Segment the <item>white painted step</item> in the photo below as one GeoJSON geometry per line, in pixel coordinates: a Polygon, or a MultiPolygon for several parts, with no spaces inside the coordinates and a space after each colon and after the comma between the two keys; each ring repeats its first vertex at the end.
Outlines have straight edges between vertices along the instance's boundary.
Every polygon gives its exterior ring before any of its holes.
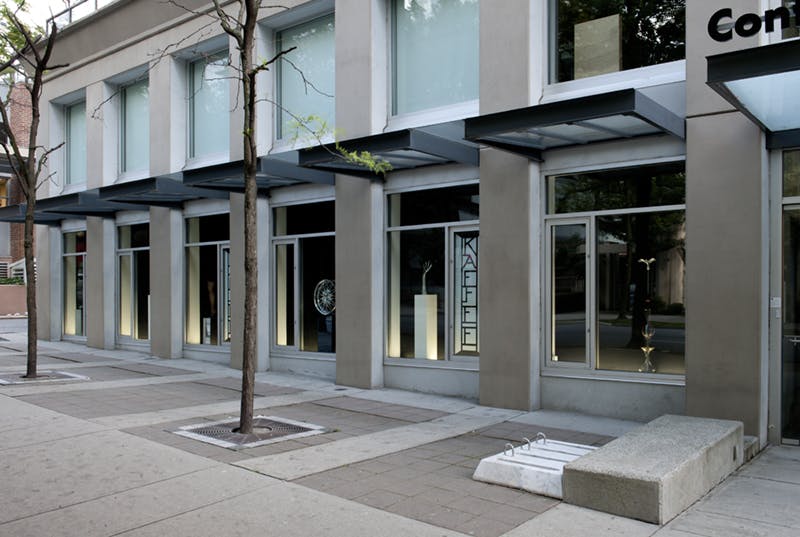
{"type": "Polygon", "coordinates": [[[509,444],[504,452],[485,458],[480,462],[473,475],[473,479],[481,481],[515,488],[560,499],[563,497],[562,478],[564,465],[596,449],[592,446],[549,440],[541,441],[525,444],[511,448],[509,444]]]}

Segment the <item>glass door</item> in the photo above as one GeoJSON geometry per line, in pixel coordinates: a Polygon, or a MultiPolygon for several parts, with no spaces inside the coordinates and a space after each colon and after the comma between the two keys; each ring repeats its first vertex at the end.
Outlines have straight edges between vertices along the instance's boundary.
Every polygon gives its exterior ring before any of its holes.
{"type": "Polygon", "coordinates": [[[547,276],[549,298],[548,325],[550,361],[583,366],[588,363],[590,344],[589,338],[591,322],[588,287],[590,268],[589,257],[588,220],[567,220],[548,223],[547,230],[548,235],[547,276]]]}
{"type": "Polygon", "coordinates": [[[787,443],[800,444],[800,205],[784,206],[782,223],[783,291],[782,303],[783,307],[781,326],[781,392],[782,440],[787,443]]]}
{"type": "Polygon", "coordinates": [[[220,323],[221,323],[220,331],[222,335],[222,341],[229,344],[231,340],[231,297],[230,274],[230,245],[222,245],[220,248],[220,296],[219,301],[221,305],[220,323]]]}
{"type": "Polygon", "coordinates": [[[290,347],[296,346],[295,334],[297,333],[296,319],[297,289],[295,283],[296,279],[295,272],[297,264],[296,254],[297,250],[296,240],[275,243],[275,310],[274,314],[275,322],[275,339],[276,345],[290,347]]]}
{"type": "Polygon", "coordinates": [[[479,233],[477,226],[468,228],[451,228],[450,235],[450,243],[451,247],[450,258],[452,290],[451,310],[451,339],[452,343],[451,356],[479,356],[479,302],[478,271],[479,233]]]}

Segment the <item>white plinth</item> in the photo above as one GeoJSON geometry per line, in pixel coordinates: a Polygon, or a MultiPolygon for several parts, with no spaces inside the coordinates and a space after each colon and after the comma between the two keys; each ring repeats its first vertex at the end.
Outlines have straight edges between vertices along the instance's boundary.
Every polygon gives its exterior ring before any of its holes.
{"type": "Polygon", "coordinates": [[[437,332],[437,295],[433,294],[426,294],[422,295],[415,295],[414,308],[414,341],[415,357],[422,358],[426,358],[436,360],[438,351],[437,332]]]}
{"type": "Polygon", "coordinates": [[[564,465],[596,449],[591,446],[548,440],[544,442],[538,442],[527,445],[516,446],[513,452],[509,449],[504,452],[481,460],[473,475],[473,479],[515,488],[560,499],[563,497],[562,480],[564,465]]]}

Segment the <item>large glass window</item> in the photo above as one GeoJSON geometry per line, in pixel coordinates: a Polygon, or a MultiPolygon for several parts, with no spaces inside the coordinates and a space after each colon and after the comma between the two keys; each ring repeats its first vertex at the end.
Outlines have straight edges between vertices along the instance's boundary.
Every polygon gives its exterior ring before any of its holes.
{"type": "Polygon", "coordinates": [[[68,336],[85,336],[85,295],[84,276],[86,256],[86,231],[81,231],[64,233],[63,238],[63,335],[68,336]]]}
{"type": "Polygon", "coordinates": [[[231,319],[229,217],[228,213],[208,216],[190,218],[186,220],[186,340],[186,344],[217,345],[230,343],[231,333],[231,319]]]}
{"type": "Polygon", "coordinates": [[[685,320],[684,291],[685,271],[685,174],[682,163],[581,174],[548,177],[547,251],[548,327],[549,364],[605,370],[649,373],[684,374],[685,320]]]}
{"type": "Polygon", "coordinates": [[[393,114],[403,114],[478,99],[479,59],[479,9],[478,0],[393,0],[393,114]]]}
{"type": "Polygon", "coordinates": [[[143,340],[149,339],[150,297],[149,242],[149,224],[145,223],[118,227],[117,232],[117,301],[118,315],[117,320],[118,334],[122,339],[143,340]]]}
{"type": "Polygon", "coordinates": [[[273,303],[274,307],[274,333],[276,346],[289,350],[335,353],[335,256],[334,201],[279,207],[273,209],[273,249],[275,262],[273,303]]]}
{"type": "Polygon", "coordinates": [[[332,129],[334,125],[335,103],[335,33],[334,16],[331,14],[279,32],[277,36],[278,50],[286,54],[282,56],[278,65],[278,106],[277,137],[285,139],[293,137],[299,122],[310,122],[313,128],[321,127],[323,122],[332,129]]]}
{"type": "Polygon", "coordinates": [[[128,172],[145,171],[149,170],[149,91],[148,80],[144,80],[121,88],[120,155],[120,171],[124,173],[128,172]]]}
{"type": "Polygon", "coordinates": [[[80,102],[65,108],[66,132],[66,185],[85,183],[87,179],[87,141],[86,118],[86,102],[80,102]]]}
{"type": "Polygon", "coordinates": [[[471,185],[389,194],[388,199],[388,323],[387,352],[389,357],[440,360],[479,355],[478,297],[479,207],[478,185],[471,185]]]}
{"type": "Polygon", "coordinates": [[[560,82],[685,59],[685,0],[551,0],[555,13],[555,27],[552,82],[560,82]]]}
{"type": "Polygon", "coordinates": [[[781,434],[783,442],[800,445],[800,150],[790,150],[783,153],[783,197],[782,232],[782,312],[780,321],[781,331],[781,434]]]}
{"type": "Polygon", "coordinates": [[[227,152],[229,148],[229,117],[230,113],[229,92],[230,77],[228,56],[225,51],[193,62],[189,66],[189,157],[194,158],[227,152]]]}

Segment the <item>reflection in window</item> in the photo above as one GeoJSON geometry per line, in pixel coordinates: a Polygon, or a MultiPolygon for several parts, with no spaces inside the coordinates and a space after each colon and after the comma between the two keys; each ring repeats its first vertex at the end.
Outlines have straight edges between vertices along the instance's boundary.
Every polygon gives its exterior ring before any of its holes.
{"type": "Polygon", "coordinates": [[[274,302],[275,320],[274,329],[276,345],[305,352],[335,353],[335,260],[334,201],[274,208],[273,214],[274,228],[275,282],[274,302]]]}
{"type": "Polygon", "coordinates": [[[389,271],[387,352],[390,357],[442,360],[479,355],[479,233],[478,229],[479,207],[478,185],[454,187],[392,194],[388,196],[389,229],[387,238],[389,271]]]}
{"type": "Polygon", "coordinates": [[[85,312],[84,308],[85,300],[84,275],[86,256],[86,231],[64,233],[63,238],[63,334],[67,336],[85,336],[85,312]]]}
{"type": "Polygon", "coordinates": [[[84,101],[65,108],[66,128],[66,184],[69,185],[81,183],[85,183],[87,179],[87,142],[86,119],[86,105],[84,101]]]}
{"type": "Polygon", "coordinates": [[[584,1],[564,0],[553,0],[556,13],[556,41],[553,82],[560,82],[685,59],[685,0],[588,0],[584,1]]]}
{"type": "Polygon", "coordinates": [[[479,50],[479,9],[478,0],[394,0],[393,13],[393,79],[394,83],[393,114],[403,114],[478,99],[479,50]]]}
{"type": "Polygon", "coordinates": [[[149,169],[149,88],[148,81],[144,80],[125,86],[120,90],[121,104],[121,117],[120,134],[121,138],[120,151],[120,172],[145,171],[149,169]]]}
{"type": "Polygon", "coordinates": [[[229,214],[221,214],[186,219],[186,344],[218,345],[230,342],[231,332],[229,214]]]}
{"type": "Polygon", "coordinates": [[[120,226],[117,233],[118,285],[117,291],[118,301],[118,316],[117,323],[119,336],[136,340],[147,340],[149,336],[150,300],[149,239],[149,224],[135,224],[137,225],[120,226]]]}
{"type": "Polygon", "coordinates": [[[294,48],[283,56],[278,64],[278,138],[289,138],[294,137],[298,119],[313,117],[312,128],[318,128],[316,121],[324,122],[331,130],[334,125],[335,102],[334,98],[335,84],[335,32],[334,17],[332,14],[279,32],[277,38],[279,52],[284,52],[294,48]]]}
{"type": "Polygon", "coordinates": [[[685,211],[682,204],[685,194],[685,175],[673,164],[548,178],[548,224],[551,230],[549,250],[550,254],[549,302],[551,362],[570,362],[605,370],[683,374],[685,370],[685,211]],[[645,366],[644,347],[654,347],[650,354],[655,371],[645,366]]]}
{"type": "Polygon", "coordinates": [[[230,114],[229,91],[229,72],[227,51],[209,56],[191,63],[189,67],[189,157],[193,158],[225,152],[229,150],[229,118],[230,114]]]}

